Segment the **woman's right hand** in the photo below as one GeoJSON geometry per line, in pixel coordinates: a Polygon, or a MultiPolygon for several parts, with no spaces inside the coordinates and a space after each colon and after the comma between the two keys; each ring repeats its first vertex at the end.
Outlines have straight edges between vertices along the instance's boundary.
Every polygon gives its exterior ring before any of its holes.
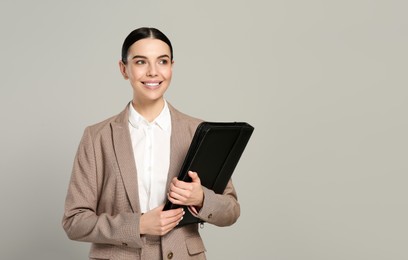
{"type": "Polygon", "coordinates": [[[140,222],[140,234],[158,235],[162,236],[166,234],[174,228],[180,222],[183,217],[184,213],[184,209],[182,208],[175,209],[163,211],[164,204],[151,210],[141,215],[140,222]]]}

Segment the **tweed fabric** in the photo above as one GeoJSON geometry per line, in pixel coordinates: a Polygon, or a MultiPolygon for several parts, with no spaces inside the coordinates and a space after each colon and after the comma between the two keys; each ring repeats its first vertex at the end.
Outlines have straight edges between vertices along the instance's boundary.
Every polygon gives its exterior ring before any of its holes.
{"type": "MultiPolygon", "coordinates": [[[[122,260],[149,259],[155,259],[157,255],[161,253],[161,259],[205,259],[205,248],[196,224],[176,228],[164,236],[156,237],[141,235],[139,230],[140,210],[138,194],[137,174],[128,126],[128,108],[126,107],[121,113],[102,122],[86,128],[82,138],[75,158],[65,204],[65,209],[62,224],[69,238],[78,241],[92,242],[89,259],[118,259],[122,260]]],[[[196,129],[201,120],[186,115],[178,111],[169,104],[172,124],[170,163],[167,187],[173,177],[177,176],[196,129]]],[[[223,195],[216,194],[210,190],[205,189],[204,205],[197,216],[210,223],[220,226],[232,225],[240,215],[240,209],[232,182],[230,181],[223,195]]]]}

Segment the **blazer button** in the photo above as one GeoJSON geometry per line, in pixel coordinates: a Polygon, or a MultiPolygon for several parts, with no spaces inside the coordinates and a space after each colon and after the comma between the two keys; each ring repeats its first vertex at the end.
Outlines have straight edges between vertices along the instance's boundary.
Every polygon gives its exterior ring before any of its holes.
{"type": "Polygon", "coordinates": [[[212,218],[212,214],[209,214],[208,217],[208,219],[211,219],[212,218]]]}
{"type": "Polygon", "coordinates": [[[172,259],[173,257],[173,253],[171,252],[169,253],[168,253],[167,257],[168,259],[172,259]]]}

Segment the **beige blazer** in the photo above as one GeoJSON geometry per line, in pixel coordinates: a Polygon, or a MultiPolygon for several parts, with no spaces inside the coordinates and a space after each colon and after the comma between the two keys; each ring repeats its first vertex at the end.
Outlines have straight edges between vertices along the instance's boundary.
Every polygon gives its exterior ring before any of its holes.
{"type": "MultiPolygon", "coordinates": [[[[148,252],[152,246],[147,236],[141,235],[139,230],[140,210],[138,194],[137,174],[128,125],[128,105],[121,113],[102,122],[86,128],[82,138],[75,158],[65,204],[65,209],[62,224],[69,238],[73,240],[91,242],[90,259],[116,259],[125,260],[146,259],[148,252]]],[[[164,236],[156,238],[161,241],[162,259],[205,259],[205,248],[198,230],[198,225],[194,224],[176,228],[164,236]]],[[[223,195],[216,194],[211,190],[204,188],[204,204],[197,217],[209,223],[219,226],[225,226],[232,225],[238,218],[240,214],[240,208],[232,182],[230,181],[223,195]]],[[[193,118],[178,111],[169,104],[172,125],[170,163],[167,186],[172,178],[177,176],[196,129],[201,120],[193,118]]]]}

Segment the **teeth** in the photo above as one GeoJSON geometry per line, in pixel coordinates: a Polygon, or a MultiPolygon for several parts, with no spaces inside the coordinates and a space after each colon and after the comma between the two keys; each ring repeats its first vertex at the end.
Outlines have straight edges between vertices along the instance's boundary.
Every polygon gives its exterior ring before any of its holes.
{"type": "Polygon", "coordinates": [[[160,84],[158,83],[145,83],[145,85],[152,87],[158,86],[160,84]]]}

